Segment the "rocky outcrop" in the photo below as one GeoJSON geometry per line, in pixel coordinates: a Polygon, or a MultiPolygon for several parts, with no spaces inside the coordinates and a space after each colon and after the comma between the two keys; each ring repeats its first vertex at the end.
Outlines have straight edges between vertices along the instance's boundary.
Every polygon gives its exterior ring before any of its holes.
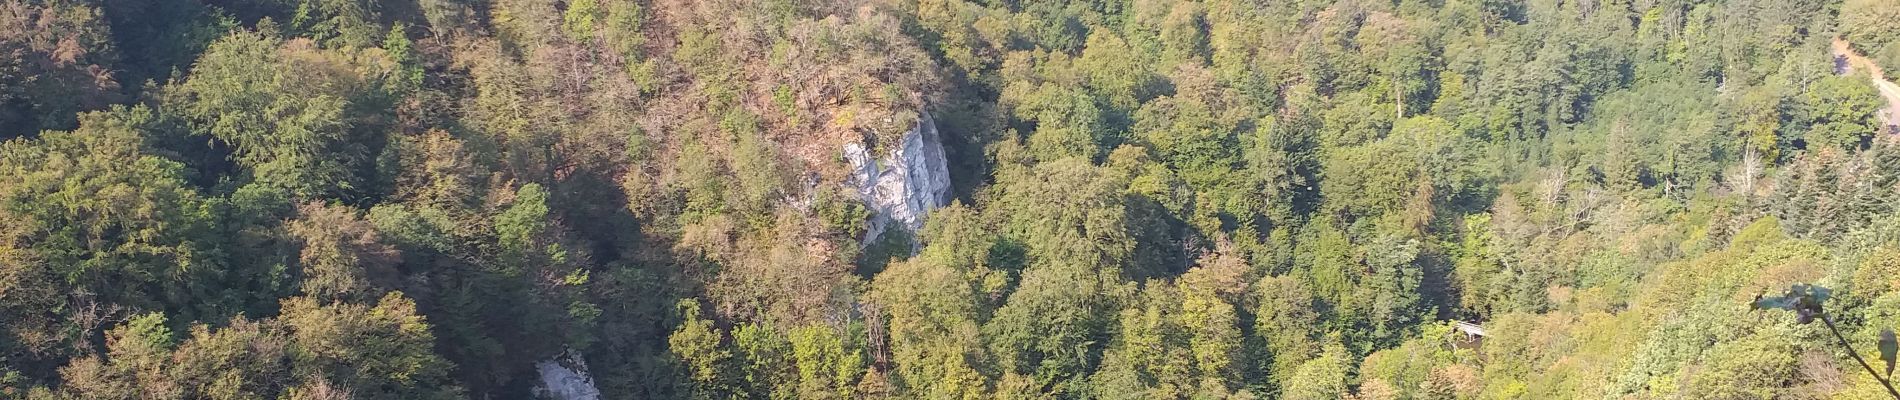
{"type": "Polygon", "coordinates": [[[535,363],[541,383],[536,389],[542,397],[557,400],[600,400],[601,395],[588,372],[584,360],[576,353],[569,351],[559,356],[535,363]]]}
{"type": "Polygon", "coordinates": [[[850,143],[844,146],[844,157],[852,169],[851,183],[871,211],[870,225],[862,243],[872,243],[892,224],[914,232],[922,227],[925,216],[930,210],[946,205],[951,197],[951,185],[946,157],[938,130],[928,113],[920,113],[919,122],[896,143],[887,144],[889,151],[883,158],[875,157],[862,143],[850,143]]]}

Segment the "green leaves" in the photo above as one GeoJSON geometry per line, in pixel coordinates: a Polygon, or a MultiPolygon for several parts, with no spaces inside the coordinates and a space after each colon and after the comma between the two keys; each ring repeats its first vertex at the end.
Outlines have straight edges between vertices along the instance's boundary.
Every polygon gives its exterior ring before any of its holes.
{"type": "Polygon", "coordinates": [[[190,319],[239,311],[247,289],[229,289],[243,270],[225,267],[213,232],[218,217],[185,179],[182,164],[143,151],[154,114],[144,106],[81,114],[79,129],[70,132],[47,131],[32,139],[17,139],[0,143],[0,294],[0,324],[9,332],[0,336],[0,353],[8,354],[11,365],[30,365],[69,355],[63,349],[79,349],[89,334],[74,310],[82,304],[133,305],[141,311],[164,311],[175,317],[190,319]],[[86,293],[84,303],[77,303],[65,293],[86,293]],[[22,336],[40,339],[15,340],[22,336]]]}
{"type": "Polygon", "coordinates": [[[237,164],[246,167],[252,180],[303,198],[363,196],[374,192],[369,177],[374,176],[374,158],[394,117],[389,85],[402,85],[401,76],[398,61],[381,50],[364,48],[324,49],[308,39],[280,39],[274,31],[238,31],[215,42],[197,62],[185,80],[167,87],[160,97],[163,109],[183,115],[196,133],[207,134],[232,147],[237,164]]]}
{"type": "Polygon", "coordinates": [[[1887,389],[1889,394],[1900,400],[1900,391],[1896,391],[1889,381],[1895,366],[1896,353],[1900,353],[1900,342],[1896,342],[1895,336],[1891,329],[1884,329],[1880,332],[1878,343],[1882,361],[1886,363],[1885,378],[1878,372],[1855,351],[1854,346],[1835,326],[1834,322],[1823,315],[1822,305],[1831,294],[1831,290],[1824,287],[1802,284],[1795,284],[1784,295],[1772,297],[1757,296],[1751,307],[1756,309],[1775,308],[1796,311],[1800,317],[1799,323],[1806,324],[1818,317],[1822,320],[1828,329],[1852,358],[1887,389]]]}
{"type": "Polygon", "coordinates": [[[1812,120],[1809,131],[1803,137],[1812,148],[1828,147],[1850,149],[1858,148],[1863,140],[1876,132],[1879,124],[1873,117],[1882,104],[1878,90],[1861,78],[1848,76],[1836,76],[1819,79],[1802,98],[1805,105],[1806,117],[1812,120]]]}
{"type": "Polygon", "coordinates": [[[415,301],[393,291],[378,300],[356,303],[343,302],[324,304],[314,298],[298,297],[285,300],[278,317],[253,320],[240,315],[214,328],[199,322],[174,345],[174,334],[166,325],[167,317],[161,313],[144,313],[106,332],[109,357],[80,358],[65,370],[74,384],[62,388],[61,398],[138,398],[134,393],[158,393],[171,398],[311,398],[295,396],[317,380],[325,391],[348,393],[354,399],[452,399],[465,397],[450,375],[451,363],[434,352],[433,326],[417,311],[415,301]],[[187,377],[168,380],[148,377],[187,377]]]}
{"type": "Polygon", "coordinates": [[[577,0],[568,3],[568,7],[563,14],[563,27],[573,40],[584,41],[594,35],[596,22],[599,18],[599,6],[596,0],[577,0]]]}

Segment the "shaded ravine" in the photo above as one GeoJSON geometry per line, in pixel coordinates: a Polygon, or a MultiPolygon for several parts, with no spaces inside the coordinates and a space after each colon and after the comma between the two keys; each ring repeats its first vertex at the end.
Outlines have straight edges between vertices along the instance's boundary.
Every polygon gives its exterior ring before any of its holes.
{"type": "Polygon", "coordinates": [[[1873,61],[1855,52],[1848,42],[1838,36],[1832,40],[1831,48],[1836,61],[1836,73],[1845,74],[1855,70],[1866,71],[1870,79],[1887,103],[1887,107],[1877,114],[1882,124],[1892,127],[1900,123],[1895,120],[1895,116],[1900,116],[1900,86],[1889,80],[1884,76],[1884,71],[1873,61]]]}

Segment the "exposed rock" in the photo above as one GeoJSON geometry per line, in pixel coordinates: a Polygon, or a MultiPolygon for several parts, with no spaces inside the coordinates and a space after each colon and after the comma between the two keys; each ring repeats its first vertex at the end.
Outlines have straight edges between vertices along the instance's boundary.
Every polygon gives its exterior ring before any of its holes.
{"type": "Polygon", "coordinates": [[[590,377],[584,361],[579,354],[570,351],[563,353],[559,356],[535,363],[542,384],[535,390],[544,397],[556,400],[599,400],[602,396],[590,377]]]}
{"type": "Polygon", "coordinates": [[[950,199],[951,184],[946,158],[939,133],[929,113],[920,113],[919,122],[896,143],[888,144],[889,154],[876,160],[862,143],[849,143],[844,146],[844,158],[854,170],[850,182],[873,213],[865,237],[861,243],[873,243],[892,223],[914,232],[922,227],[925,216],[930,210],[946,205],[950,199]]]}

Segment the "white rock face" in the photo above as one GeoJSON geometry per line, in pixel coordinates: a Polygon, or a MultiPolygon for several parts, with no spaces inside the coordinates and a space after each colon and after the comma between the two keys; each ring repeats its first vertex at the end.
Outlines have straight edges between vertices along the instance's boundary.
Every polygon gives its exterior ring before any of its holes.
{"type": "Polygon", "coordinates": [[[537,362],[536,367],[542,383],[536,390],[548,398],[559,400],[601,400],[601,394],[594,384],[580,355],[570,351],[556,357],[537,362]],[[572,364],[573,368],[567,366],[572,364]]]}
{"type": "Polygon", "coordinates": [[[875,160],[862,143],[850,143],[843,146],[844,157],[853,169],[852,183],[873,214],[863,242],[867,244],[876,240],[892,221],[913,232],[921,229],[926,214],[931,210],[946,205],[950,199],[951,185],[946,158],[939,133],[929,113],[920,113],[919,124],[905,134],[886,157],[875,160]]]}

